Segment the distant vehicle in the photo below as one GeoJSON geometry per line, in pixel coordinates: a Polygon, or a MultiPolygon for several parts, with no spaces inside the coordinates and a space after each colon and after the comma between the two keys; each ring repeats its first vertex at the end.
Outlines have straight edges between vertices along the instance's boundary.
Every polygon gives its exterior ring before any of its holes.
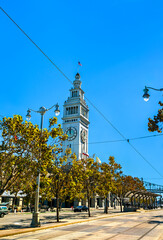
{"type": "Polygon", "coordinates": [[[9,202],[2,202],[1,204],[0,202],[0,206],[9,206],[9,202]]]}
{"type": "Polygon", "coordinates": [[[74,208],[74,212],[79,212],[86,211],[87,212],[88,211],[88,207],[84,206],[78,206],[74,208]]]}
{"type": "Polygon", "coordinates": [[[7,215],[8,213],[9,212],[7,207],[5,206],[0,206],[0,216],[1,218],[5,216],[3,215],[7,215]]]}

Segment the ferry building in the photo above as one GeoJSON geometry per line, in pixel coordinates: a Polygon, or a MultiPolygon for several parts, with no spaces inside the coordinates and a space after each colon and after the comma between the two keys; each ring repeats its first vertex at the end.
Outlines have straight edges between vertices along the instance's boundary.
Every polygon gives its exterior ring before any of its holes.
{"type": "MultiPolygon", "coordinates": [[[[70,95],[64,103],[63,108],[63,116],[62,120],[63,120],[62,126],[63,130],[68,136],[67,140],[63,142],[63,152],[64,154],[67,147],[71,148],[73,154],[74,152],[79,160],[85,156],[83,155],[89,156],[88,151],[88,142],[89,118],[89,109],[84,98],[84,92],[81,87],[82,83],[80,79],[81,78],[79,73],[77,73],[73,82],[73,86],[70,90],[70,95]]],[[[25,193],[24,195],[18,193],[17,197],[15,199],[15,195],[11,195],[10,192],[5,192],[0,198],[0,202],[8,202],[9,205],[12,206],[14,199],[17,206],[17,210],[21,209],[23,205],[23,198],[25,197],[25,193]]],[[[96,208],[99,207],[104,207],[104,198],[94,194],[94,197],[90,199],[90,207],[96,208]]],[[[108,207],[113,208],[120,208],[119,203],[115,197],[115,196],[109,193],[108,198],[108,207]]],[[[83,200],[79,201],[75,200],[71,202],[66,201],[62,203],[62,207],[67,207],[81,205],[87,205],[87,200],[83,200]]],[[[143,197],[151,197],[151,193],[156,199],[156,194],[148,192],[145,192],[143,196],[141,191],[139,194],[143,197]]],[[[47,199],[44,203],[50,206],[56,207],[56,199],[52,199],[52,201],[48,203],[47,199]]],[[[131,197],[131,201],[133,196],[135,197],[135,193],[131,193],[134,195],[131,197]]]]}
{"type": "Polygon", "coordinates": [[[63,130],[68,136],[67,140],[63,142],[63,152],[65,152],[66,148],[69,147],[72,149],[72,153],[76,153],[77,159],[81,159],[83,156],[83,154],[88,154],[88,138],[89,116],[89,109],[84,98],[84,92],[81,88],[82,83],[80,79],[80,75],[81,74],[77,73],[73,82],[73,87],[68,91],[70,91],[70,95],[66,101],[64,102],[63,109],[63,119],[62,117],[63,122],[62,124],[63,130]]]}
{"type": "MultiPolygon", "coordinates": [[[[88,151],[88,142],[89,118],[89,109],[84,98],[84,92],[81,87],[82,81],[81,83],[81,78],[79,73],[77,73],[73,82],[73,87],[69,90],[70,94],[68,98],[64,103],[63,108],[63,116],[62,120],[63,120],[62,126],[63,130],[68,136],[67,140],[63,142],[63,152],[64,154],[67,147],[71,148],[72,152],[76,154],[78,160],[84,157],[84,155],[89,156],[88,151]]],[[[96,195],[95,197],[90,200],[90,206],[96,208],[97,206],[102,207],[104,206],[104,199],[96,195]]],[[[73,206],[81,205],[82,204],[86,205],[88,204],[84,201],[78,202],[76,199],[73,203],[73,206]]],[[[72,204],[66,202],[61,206],[68,207],[72,204]]]]}

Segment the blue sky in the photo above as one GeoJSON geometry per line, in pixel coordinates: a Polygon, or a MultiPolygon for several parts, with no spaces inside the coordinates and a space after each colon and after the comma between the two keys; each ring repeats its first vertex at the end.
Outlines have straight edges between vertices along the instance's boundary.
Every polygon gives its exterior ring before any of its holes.
{"type": "MultiPolygon", "coordinates": [[[[41,0],[7,1],[1,0],[1,6],[23,29],[73,82],[76,73],[78,59],[82,64],[80,70],[82,86],[86,96],[126,138],[133,138],[143,136],[149,136],[158,133],[149,133],[147,127],[148,117],[153,117],[158,108],[158,101],[163,99],[161,92],[150,91],[151,97],[149,103],[144,102],[142,97],[144,85],[159,88],[163,88],[163,17],[162,13],[163,7],[163,1],[137,0],[121,0],[81,1],[67,0],[57,1],[51,0],[45,1],[41,0]]],[[[70,84],[46,59],[1,11],[0,15],[1,35],[0,41],[1,51],[0,66],[1,74],[0,115],[11,116],[15,114],[20,114],[25,118],[27,108],[37,109],[41,106],[49,107],[58,102],[61,108],[61,115],[57,122],[62,123],[63,104],[69,95],[70,84]]],[[[92,106],[88,103],[90,110],[89,149],[90,156],[94,153],[103,161],[107,161],[110,155],[115,156],[116,161],[121,164],[125,174],[141,177],[148,181],[163,185],[163,180],[130,146],[127,142],[91,144],[93,142],[98,142],[122,139],[120,135],[106,122],[92,106]]],[[[163,136],[131,141],[135,148],[163,175],[163,136]]],[[[31,122],[40,124],[40,115],[32,114],[31,122]]],[[[48,118],[53,116],[53,110],[45,116],[44,128],[48,123],[48,118]]]]}

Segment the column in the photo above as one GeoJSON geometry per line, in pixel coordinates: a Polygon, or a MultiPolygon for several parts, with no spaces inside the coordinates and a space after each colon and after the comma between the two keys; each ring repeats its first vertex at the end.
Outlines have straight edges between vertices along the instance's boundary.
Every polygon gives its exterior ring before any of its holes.
{"type": "Polygon", "coordinates": [[[97,196],[95,196],[94,201],[94,206],[96,210],[97,208],[97,196]]]}
{"type": "Polygon", "coordinates": [[[144,199],[144,195],[143,198],[143,208],[145,208],[144,199]]]}
{"type": "Polygon", "coordinates": [[[9,198],[9,206],[12,206],[13,202],[13,198],[9,198]]]}
{"type": "Polygon", "coordinates": [[[23,198],[19,198],[19,206],[22,210],[23,204],[23,198]]]}
{"type": "Polygon", "coordinates": [[[104,205],[104,199],[101,199],[101,206],[103,209],[104,205]]]}
{"type": "Polygon", "coordinates": [[[162,206],[162,197],[160,195],[160,209],[162,206]]]}

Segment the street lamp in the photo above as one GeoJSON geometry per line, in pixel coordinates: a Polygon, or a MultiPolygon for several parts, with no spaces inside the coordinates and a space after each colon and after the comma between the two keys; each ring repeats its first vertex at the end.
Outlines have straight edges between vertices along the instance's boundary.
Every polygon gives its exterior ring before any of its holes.
{"type": "MultiPolygon", "coordinates": [[[[40,179],[40,169],[38,168],[37,185],[37,187],[35,199],[35,206],[32,218],[31,226],[33,227],[37,227],[41,226],[39,218],[39,195],[40,179]]],[[[55,107],[55,111],[54,111],[56,116],[57,116],[61,113],[60,112],[58,103],[54,105],[51,108],[47,109],[44,107],[40,107],[38,111],[32,110],[33,109],[28,109],[27,112],[26,119],[29,120],[31,119],[31,111],[38,113],[42,114],[41,115],[41,122],[40,126],[41,132],[42,135],[43,127],[43,117],[45,113],[55,107]]]]}
{"type": "Polygon", "coordinates": [[[157,89],[150,87],[146,87],[146,85],[144,91],[143,89],[144,93],[143,95],[144,101],[148,102],[146,101],[148,101],[150,96],[148,92],[149,92],[149,88],[150,89],[157,91],[163,91],[163,88],[159,89],[157,89]]]}

